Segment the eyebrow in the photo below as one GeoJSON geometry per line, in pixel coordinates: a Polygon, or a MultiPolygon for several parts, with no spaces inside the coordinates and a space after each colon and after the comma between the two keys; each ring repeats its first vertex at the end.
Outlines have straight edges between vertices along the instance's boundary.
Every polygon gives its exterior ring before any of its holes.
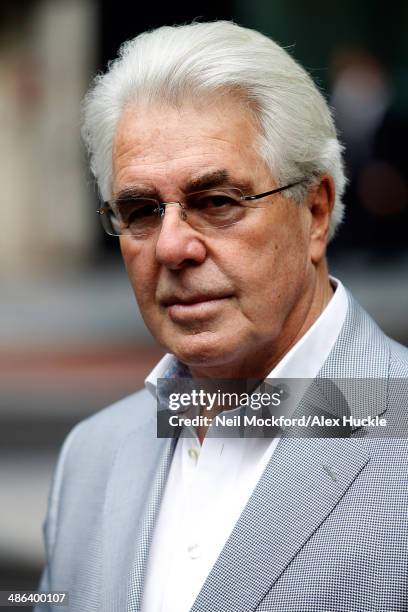
{"type": "Polygon", "coordinates": [[[206,173],[200,176],[190,179],[187,183],[184,190],[186,192],[198,191],[223,186],[239,187],[244,193],[250,191],[252,187],[251,182],[232,178],[228,170],[224,169],[206,173]]]}
{"type": "Polygon", "coordinates": [[[153,187],[145,185],[133,185],[120,190],[117,194],[113,199],[115,202],[122,201],[128,199],[142,197],[148,197],[160,200],[160,195],[157,189],[153,187]]]}
{"type": "MultiPolygon", "coordinates": [[[[208,172],[196,177],[189,179],[182,190],[185,193],[215,188],[222,186],[238,187],[244,194],[252,193],[252,183],[247,180],[233,179],[227,169],[221,169],[214,171],[208,172]]],[[[115,201],[125,200],[129,198],[148,197],[159,200],[163,199],[158,189],[152,186],[144,185],[133,185],[119,191],[115,197],[115,201]]]]}

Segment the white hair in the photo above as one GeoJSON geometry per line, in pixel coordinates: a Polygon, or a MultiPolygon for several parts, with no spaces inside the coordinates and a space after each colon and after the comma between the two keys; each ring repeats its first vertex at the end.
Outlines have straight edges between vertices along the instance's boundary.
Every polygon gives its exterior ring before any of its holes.
{"type": "Polygon", "coordinates": [[[82,135],[89,151],[91,169],[97,181],[102,198],[107,201],[111,196],[112,168],[112,146],[117,124],[126,106],[130,103],[142,101],[152,103],[165,101],[180,104],[187,99],[193,100],[215,92],[238,93],[253,113],[259,130],[258,150],[276,180],[283,185],[305,177],[307,182],[285,193],[299,202],[304,199],[307,188],[323,174],[332,175],[335,186],[335,202],[331,217],[329,237],[333,236],[337,226],[342,220],[344,206],[341,199],[346,183],[341,154],[342,150],[328,105],[308,73],[281,47],[263,34],[227,21],[217,21],[176,26],[165,26],[139,35],[121,45],[118,58],[111,62],[106,73],[97,76],[83,103],[83,120],[82,135]]]}

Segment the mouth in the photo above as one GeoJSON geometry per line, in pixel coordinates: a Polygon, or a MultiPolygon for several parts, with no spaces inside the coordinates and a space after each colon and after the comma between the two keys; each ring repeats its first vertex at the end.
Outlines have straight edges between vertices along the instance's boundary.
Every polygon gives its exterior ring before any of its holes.
{"type": "Polygon", "coordinates": [[[171,296],[162,300],[162,304],[166,307],[169,307],[175,305],[183,305],[188,306],[202,303],[224,299],[231,297],[231,295],[215,294],[197,294],[190,296],[171,296]]]}
{"type": "Polygon", "coordinates": [[[163,306],[165,306],[170,317],[175,322],[192,319],[197,319],[210,316],[216,313],[233,295],[198,294],[191,296],[172,296],[162,301],[163,306]]]}

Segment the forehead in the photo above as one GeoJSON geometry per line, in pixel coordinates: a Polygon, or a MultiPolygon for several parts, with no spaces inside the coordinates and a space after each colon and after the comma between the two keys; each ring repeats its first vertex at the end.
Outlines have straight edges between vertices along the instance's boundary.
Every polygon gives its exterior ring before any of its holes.
{"type": "Polygon", "coordinates": [[[203,104],[198,107],[188,103],[178,108],[169,105],[143,106],[129,106],[122,115],[116,130],[113,146],[113,175],[114,191],[125,188],[138,181],[157,182],[189,181],[193,176],[222,168],[241,175],[245,170],[248,175],[263,163],[260,159],[256,150],[258,132],[252,115],[242,102],[225,96],[220,101],[203,104]]]}

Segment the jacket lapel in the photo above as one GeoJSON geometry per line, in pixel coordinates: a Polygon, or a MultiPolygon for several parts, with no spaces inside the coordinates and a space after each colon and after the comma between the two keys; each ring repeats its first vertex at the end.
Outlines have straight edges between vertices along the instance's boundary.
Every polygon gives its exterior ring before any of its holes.
{"type": "Polygon", "coordinates": [[[104,612],[123,612],[130,605],[129,610],[139,610],[144,570],[154,519],[171,460],[174,444],[173,440],[155,438],[156,421],[152,420],[137,431],[130,433],[119,450],[108,483],[104,509],[103,548],[103,592],[104,612]]]}
{"type": "Polygon", "coordinates": [[[254,609],[279,577],[289,563],[328,515],[366,464],[369,456],[359,447],[350,445],[351,440],[323,440],[286,439],[281,441],[215,565],[207,579],[193,607],[191,612],[207,612],[211,610],[221,610],[225,612],[247,612],[254,609]]]}
{"type": "MultiPolygon", "coordinates": [[[[364,444],[353,438],[296,439],[283,437],[280,442],[196,600],[190,612],[207,612],[212,609],[227,612],[247,612],[254,610],[301,548],[325,520],[366,465],[370,458],[364,444]]],[[[389,349],[384,335],[370,318],[349,295],[349,307],[344,325],[332,351],[317,377],[339,379],[362,378],[387,379],[389,364],[389,349]]],[[[360,416],[382,413],[386,408],[387,393],[386,385],[380,385],[373,398],[369,394],[364,398],[350,394],[350,385],[340,390],[344,395],[351,413],[360,416]]]]}
{"type": "Polygon", "coordinates": [[[139,612],[141,608],[143,585],[148,555],[153,532],[154,526],[162,495],[167,478],[171,462],[175,447],[175,439],[165,439],[162,445],[163,449],[158,461],[155,476],[147,493],[144,510],[141,518],[140,525],[137,531],[137,540],[135,544],[135,549],[130,579],[128,585],[127,612],[139,612]]]}

